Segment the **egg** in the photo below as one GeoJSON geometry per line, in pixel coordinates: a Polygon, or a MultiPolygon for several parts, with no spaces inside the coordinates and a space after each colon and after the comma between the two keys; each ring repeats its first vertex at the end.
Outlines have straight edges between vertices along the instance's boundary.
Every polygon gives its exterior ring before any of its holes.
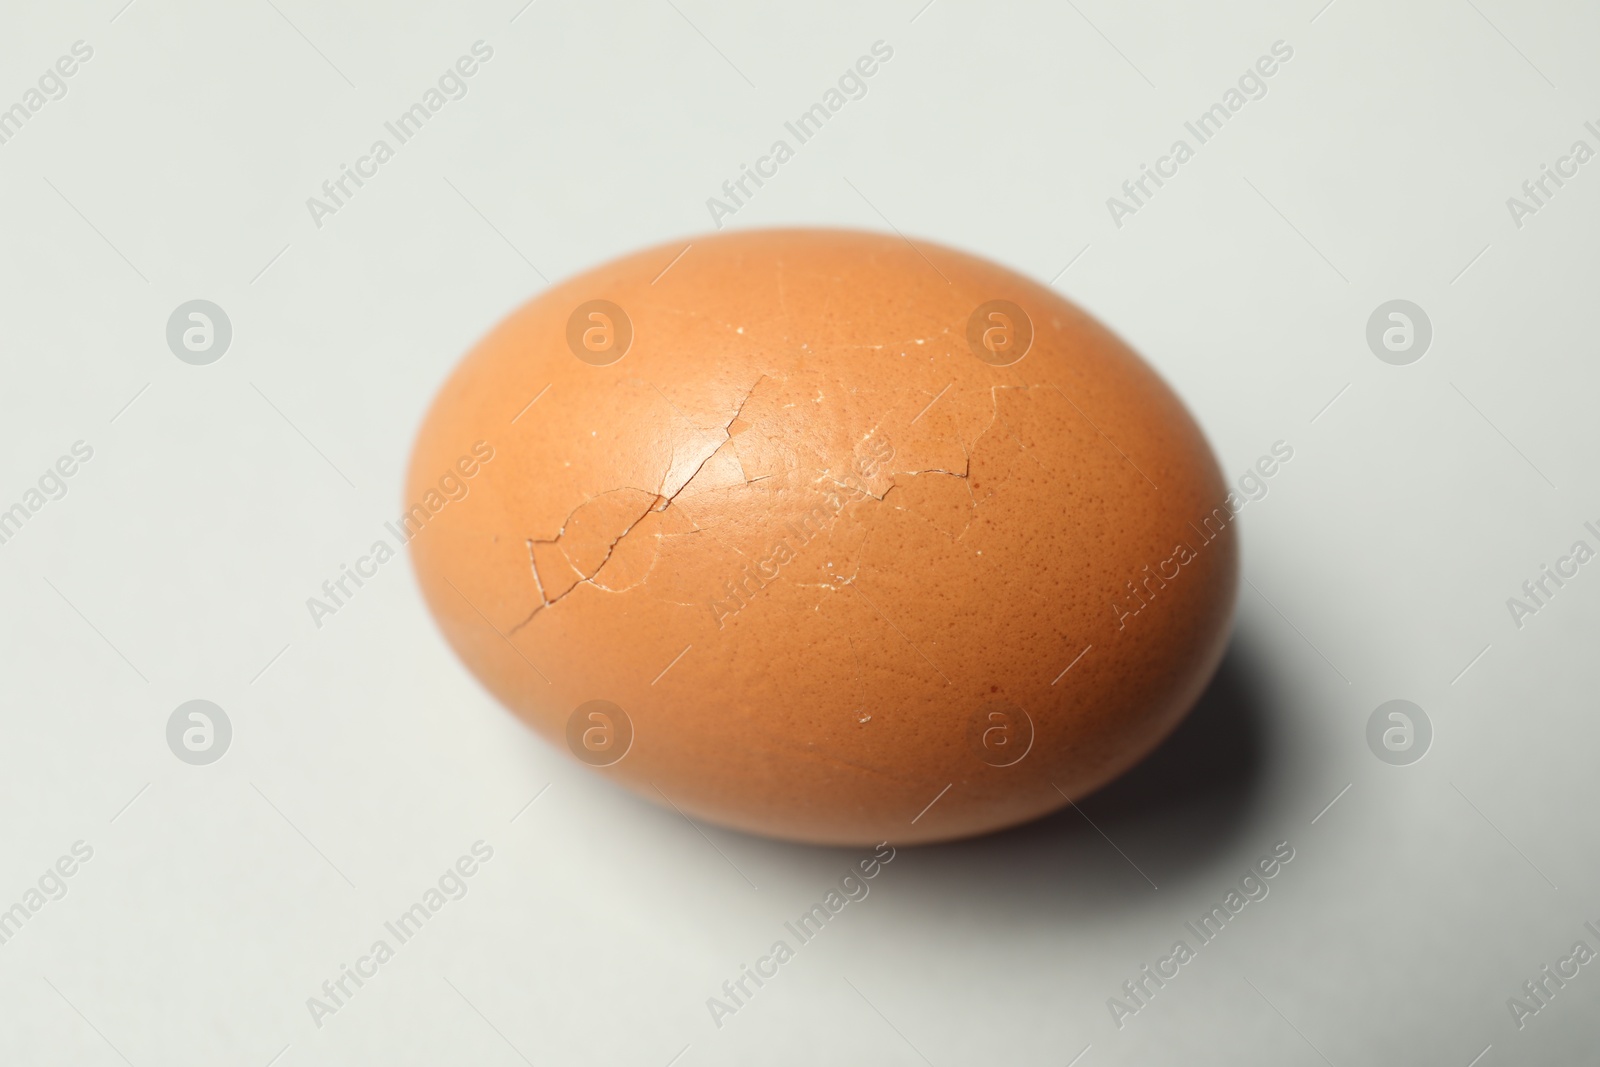
{"type": "Polygon", "coordinates": [[[476,344],[442,386],[417,436],[407,484],[407,536],[420,588],[445,638],[484,687],[549,741],[612,782],[691,818],[776,838],[835,845],[914,844],[981,834],[1048,814],[1108,783],[1160,743],[1194,704],[1225,649],[1239,575],[1233,501],[1203,434],[1174,392],[1123,341],[1047,286],[961,251],[874,232],[793,229],[720,233],[634,253],[548,288],[476,344]]]}

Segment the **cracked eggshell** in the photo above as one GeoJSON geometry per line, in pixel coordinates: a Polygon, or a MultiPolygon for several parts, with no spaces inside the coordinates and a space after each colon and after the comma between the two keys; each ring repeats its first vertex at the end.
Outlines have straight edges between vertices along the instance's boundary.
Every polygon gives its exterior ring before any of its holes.
{"type": "Polygon", "coordinates": [[[551,287],[511,315],[470,351],[440,391],[415,443],[407,495],[418,581],[443,633],[477,678],[536,730],[618,783],[693,817],[755,833],[827,844],[918,843],[978,834],[1047,814],[1114,778],[1164,739],[1195,701],[1223,653],[1237,588],[1237,546],[1226,486],[1201,431],[1172,391],[1122,341],[1047,287],[966,253],[871,232],[778,230],[720,234],[640,252],[551,287]],[[632,331],[624,356],[606,365],[575,355],[585,324],[597,349],[632,331]],[[454,493],[435,491],[475,448],[491,454],[454,493]],[[579,305],[608,300],[628,321],[592,318],[579,305]],[[995,300],[1016,305],[1026,322],[989,317],[995,300]],[[1032,341],[1020,360],[999,367],[1018,346],[1031,322],[1032,341]]]}

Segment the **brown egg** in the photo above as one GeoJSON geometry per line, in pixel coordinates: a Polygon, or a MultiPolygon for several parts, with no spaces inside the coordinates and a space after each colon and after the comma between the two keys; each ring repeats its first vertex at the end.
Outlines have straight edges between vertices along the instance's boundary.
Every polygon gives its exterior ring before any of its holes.
{"type": "Polygon", "coordinates": [[[1238,553],[1227,490],[1203,435],[1174,393],[1123,342],[1049,288],[964,252],[870,232],[775,230],[719,234],[633,254],[548,289],[500,324],[469,353],[440,391],[417,439],[409,477],[407,528],[421,588],[448,641],[487,688],[549,740],[636,793],[698,819],[772,836],[828,844],[918,843],[974,835],[1041,816],[1107,783],[1165,738],[1195,701],[1223,653],[1235,597],[1238,553]]]}

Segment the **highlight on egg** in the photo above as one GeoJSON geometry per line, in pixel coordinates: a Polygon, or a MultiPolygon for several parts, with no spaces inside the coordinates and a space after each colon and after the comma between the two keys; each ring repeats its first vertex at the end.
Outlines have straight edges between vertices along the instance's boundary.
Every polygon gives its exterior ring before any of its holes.
{"type": "Polygon", "coordinates": [[[421,501],[464,456],[487,454],[465,495],[438,510],[410,543],[419,585],[444,636],[483,685],[544,737],[613,782],[692,817],[758,834],[824,844],[915,844],[976,835],[1042,816],[1114,779],[1158,744],[1192,707],[1224,652],[1238,583],[1237,496],[1225,482],[1200,428],[1160,377],[1112,333],[1048,287],[967,253],[879,233],[795,229],[721,233],[631,254],[549,288],[490,330],[446,380],[417,434],[406,499],[421,501]]]}

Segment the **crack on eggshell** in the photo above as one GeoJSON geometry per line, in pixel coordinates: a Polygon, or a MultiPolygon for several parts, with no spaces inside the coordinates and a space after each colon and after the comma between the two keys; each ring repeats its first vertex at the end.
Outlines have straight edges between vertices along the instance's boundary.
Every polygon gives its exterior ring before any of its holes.
{"type": "MultiPolygon", "coordinates": [[[[954,476],[960,481],[966,496],[966,506],[960,512],[961,523],[959,531],[953,532],[925,513],[914,502],[896,505],[910,514],[949,540],[952,544],[960,542],[971,528],[972,517],[978,507],[978,502],[972,493],[970,478],[966,476],[954,476]]],[[[899,490],[902,498],[910,492],[910,485],[897,482],[885,494],[886,499],[894,490],[899,490]]],[[[948,474],[948,472],[935,471],[919,473],[948,474]]]]}
{"type": "Polygon", "coordinates": [[[900,506],[954,543],[964,539],[972,527],[972,518],[981,503],[973,491],[973,483],[980,478],[988,484],[1003,484],[1009,476],[991,465],[982,470],[974,471],[974,453],[991,433],[1002,433],[1016,444],[1019,451],[1037,466],[1042,466],[1005,422],[1000,409],[1000,390],[1016,390],[1025,393],[1046,387],[1032,384],[1017,385],[995,385],[990,387],[991,417],[987,425],[968,442],[960,442],[965,458],[964,469],[958,471],[941,467],[932,467],[894,472],[891,476],[892,484],[879,499],[886,500],[894,490],[899,489],[905,494],[908,485],[900,480],[938,474],[963,481],[967,497],[958,532],[926,514],[913,503],[900,506]]]}
{"type": "MultiPolygon", "coordinates": [[[[653,553],[640,578],[622,586],[608,586],[597,580],[616,552],[618,545],[651,514],[664,512],[716,455],[740,433],[732,428],[739,423],[745,406],[767,376],[763,373],[748,389],[722,430],[723,436],[669,492],[668,481],[680,466],[675,442],[657,490],[625,486],[590,496],[572,510],[552,538],[525,538],[532,575],[540,602],[508,632],[514,634],[529,624],[540,612],[557,604],[580,586],[587,585],[605,592],[620,593],[645,584],[660,552],[653,553]],[[606,540],[603,556],[590,568],[581,567],[562,543],[569,535],[568,529],[584,509],[606,498],[621,493],[639,493],[651,498],[615,535],[606,540]],[[552,597],[540,572],[539,545],[552,548],[575,577],[552,597]]],[[[764,476],[753,479],[746,478],[746,484],[763,480],[764,476]]],[[[556,565],[555,557],[550,557],[546,565],[556,565]]]]}
{"type": "MultiPolygon", "coordinates": [[[[561,601],[581,584],[596,585],[594,579],[612,558],[618,544],[630,532],[664,500],[660,494],[625,486],[607,493],[598,494],[584,501],[569,513],[554,538],[525,538],[533,577],[541,602],[509,632],[515,633],[530,622],[539,612],[561,601]],[[581,559],[575,560],[562,543],[569,537],[569,528],[584,510],[618,493],[638,493],[650,497],[650,501],[627,521],[618,533],[604,540],[604,550],[598,561],[586,569],[581,559]],[[547,576],[540,573],[539,546],[547,546],[556,550],[555,556],[546,553],[547,565],[556,566],[556,555],[571,572],[573,579],[552,597],[544,580],[547,576]]],[[[592,554],[594,545],[586,543],[578,546],[575,553],[592,554]]]]}
{"type": "MultiPolygon", "coordinates": [[[[659,556],[659,539],[667,534],[652,530],[657,550],[640,569],[639,577],[622,585],[607,584],[602,574],[616,555],[618,546],[652,514],[666,511],[723,449],[753,427],[742,418],[748,403],[770,376],[763,372],[746,390],[721,430],[722,438],[684,473],[685,461],[674,444],[657,490],[626,486],[593,495],[575,507],[552,538],[526,538],[531,572],[540,602],[508,632],[515,633],[530,623],[542,611],[560,602],[581,586],[587,585],[604,592],[621,593],[646,584],[659,556]],[[602,547],[588,541],[569,552],[570,527],[588,507],[620,493],[635,493],[647,498],[637,509],[624,510],[618,532],[599,536],[602,547]],[[587,566],[583,556],[600,557],[587,566]]],[[[967,483],[967,506],[959,531],[941,524],[910,504],[905,509],[954,542],[960,541],[971,528],[971,516],[979,504],[971,488],[974,449],[999,426],[1027,456],[1027,447],[1004,424],[1000,409],[1000,389],[1029,391],[1042,386],[1024,384],[990,386],[991,413],[987,424],[969,441],[958,441],[965,458],[964,470],[936,467],[886,472],[889,484],[875,494],[864,480],[849,472],[841,478],[830,470],[819,471],[811,481],[814,486],[831,485],[858,498],[884,502],[897,489],[903,489],[902,479],[936,476],[954,478],[967,483]]],[[[859,563],[849,576],[833,574],[830,582],[805,583],[806,587],[837,592],[854,583],[859,573],[859,563]]],[[[731,483],[720,488],[742,488],[776,476],[770,473],[750,475],[736,451],[731,454],[743,477],[743,484],[731,483]]],[[[857,447],[875,438],[882,424],[871,427],[857,442],[857,447]]],[[[685,509],[684,515],[697,530],[701,527],[685,509]]],[[[735,546],[728,546],[740,557],[746,555],[735,546]]]]}
{"type": "Polygon", "coordinates": [[[747,391],[745,395],[741,400],[732,417],[724,428],[726,434],[729,428],[741,418],[744,408],[761,384],[768,379],[769,375],[762,373],[747,391]]]}

